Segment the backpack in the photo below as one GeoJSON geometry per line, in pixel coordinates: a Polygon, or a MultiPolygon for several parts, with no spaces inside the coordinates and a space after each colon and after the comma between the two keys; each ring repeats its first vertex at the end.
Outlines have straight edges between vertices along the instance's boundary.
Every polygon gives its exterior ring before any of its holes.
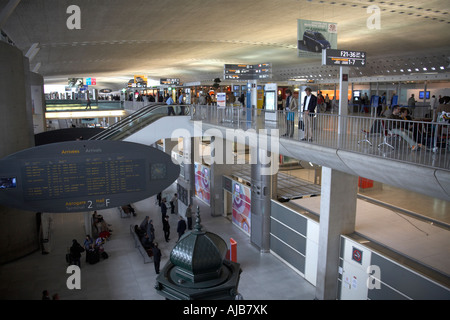
{"type": "Polygon", "coordinates": [[[321,95],[319,95],[318,100],[317,104],[318,103],[319,104],[323,104],[324,102],[323,96],[321,95]]]}

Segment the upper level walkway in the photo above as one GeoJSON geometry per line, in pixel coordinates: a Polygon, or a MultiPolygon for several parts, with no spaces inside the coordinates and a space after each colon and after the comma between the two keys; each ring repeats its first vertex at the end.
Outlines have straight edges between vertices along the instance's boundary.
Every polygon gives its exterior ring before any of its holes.
{"type": "MultiPolygon", "coordinates": [[[[450,200],[450,156],[447,137],[450,129],[448,124],[425,121],[415,121],[407,135],[403,135],[402,130],[404,121],[362,116],[342,116],[326,113],[316,114],[313,118],[313,141],[301,141],[305,132],[297,129],[304,116],[300,113],[294,113],[293,127],[293,136],[283,136],[286,131],[286,115],[282,112],[267,113],[263,110],[240,108],[192,105],[185,108],[183,116],[168,116],[168,105],[152,105],[137,111],[108,129],[101,135],[92,139],[116,139],[141,143],[149,145],[161,139],[183,137],[187,134],[195,136],[222,134],[223,138],[243,141],[247,145],[250,140],[267,136],[272,142],[265,145],[268,151],[331,168],[354,175],[370,179],[445,200],[450,200]],[[412,151],[406,140],[420,143],[423,147],[412,151]]],[[[176,115],[180,114],[180,106],[174,106],[176,115]]]]}

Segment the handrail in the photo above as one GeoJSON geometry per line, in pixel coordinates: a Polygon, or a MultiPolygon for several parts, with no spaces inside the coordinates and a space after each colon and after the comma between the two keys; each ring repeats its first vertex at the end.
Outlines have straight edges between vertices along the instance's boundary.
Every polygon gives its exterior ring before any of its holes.
{"type": "Polygon", "coordinates": [[[292,137],[289,133],[285,111],[271,111],[260,109],[230,106],[224,107],[197,105],[190,118],[195,121],[200,121],[210,124],[246,130],[251,128],[255,130],[266,129],[278,129],[281,139],[294,140],[299,142],[358,153],[376,157],[387,158],[397,161],[441,169],[450,170],[450,124],[445,122],[433,122],[429,119],[409,121],[371,116],[345,116],[327,113],[319,113],[311,114],[312,132],[312,141],[303,140],[305,132],[298,128],[306,125],[307,116],[302,112],[293,112],[293,122],[290,126],[294,132],[292,137]],[[405,130],[404,125],[407,121],[414,125],[410,130],[405,130]],[[384,130],[380,128],[382,122],[384,130]]]}
{"type": "Polygon", "coordinates": [[[173,107],[175,114],[179,114],[181,110],[181,107],[185,107],[184,115],[188,115],[190,111],[189,105],[168,105],[155,103],[157,104],[150,104],[133,113],[127,117],[124,118],[120,121],[114,124],[100,133],[90,138],[90,140],[122,140],[141,129],[147,126],[153,122],[165,116],[168,116],[169,107],[173,107]]]}
{"type": "MultiPolygon", "coordinates": [[[[238,106],[222,107],[206,105],[186,105],[185,115],[191,115],[191,120],[240,129],[278,129],[281,139],[294,140],[326,147],[378,157],[435,168],[450,170],[450,124],[444,122],[414,121],[414,129],[409,131],[403,128],[406,122],[402,120],[364,116],[343,116],[327,113],[315,113],[312,118],[313,141],[303,140],[304,132],[298,128],[306,123],[307,116],[300,112],[294,112],[294,135],[283,136],[287,130],[286,113],[282,111],[268,111],[263,109],[247,108],[238,106]],[[266,119],[269,112],[271,120],[266,119]]],[[[125,118],[100,134],[90,138],[98,140],[105,139],[118,140],[123,139],[163,117],[167,116],[169,105],[151,104],[125,118]]],[[[172,105],[178,115],[180,105],[172,105]]]]}

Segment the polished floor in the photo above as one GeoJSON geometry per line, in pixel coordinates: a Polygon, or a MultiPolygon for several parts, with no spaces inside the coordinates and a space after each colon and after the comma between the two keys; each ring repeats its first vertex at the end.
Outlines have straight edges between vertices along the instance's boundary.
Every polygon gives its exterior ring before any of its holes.
{"type": "MultiPolygon", "coordinates": [[[[130,225],[140,224],[147,214],[153,219],[156,231],[156,239],[159,243],[163,254],[161,266],[165,264],[177,238],[176,230],[177,216],[170,214],[171,238],[168,243],[164,240],[160,218],[160,211],[155,202],[155,196],[133,204],[137,211],[137,217],[121,218],[118,210],[114,208],[101,212],[114,231],[111,240],[106,243],[105,249],[111,257],[94,265],[85,264],[83,253],[81,273],[81,289],[68,290],[66,283],[68,278],[65,254],[73,239],[83,242],[85,234],[83,214],[52,214],[52,237],[50,241],[51,252],[46,255],[36,252],[16,261],[0,266],[0,299],[40,300],[42,290],[47,289],[51,295],[57,293],[62,300],[164,300],[162,296],[158,295],[154,287],[156,276],[153,263],[144,264],[143,258],[134,246],[134,241],[130,231],[130,225]]],[[[245,300],[313,300],[315,296],[315,288],[300,275],[270,253],[260,253],[258,249],[250,243],[249,237],[236,227],[226,217],[211,217],[209,207],[196,199],[194,205],[199,206],[202,224],[205,230],[216,233],[228,242],[231,237],[238,242],[237,257],[242,269],[239,286],[239,291],[245,300]]],[[[384,185],[372,191],[366,191],[365,194],[419,214],[427,214],[435,219],[448,222],[449,202],[410,193],[384,185]]],[[[410,232],[411,223],[398,223],[398,229],[389,233],[377,227],[381,218],[388,224],[392,216],[384,215],[377,217],[377,224],[372,224],[371,220],[365,220],[364,228],[371,231],[371,237],[381,236],[388,237],[395,242],[396,232],[410,232]]],[[[444,264],[448,265],[449,254],[447,235],[437,246],[444,264]]],[[[312,170],[295,170],[290,173],[304,179],[313,179],[312,170]]],[[[162,193],[168,198],[176,191],[173,185],[162,193]]]]}
{"type": "MultiPolygon", "coordinates": [[[[170,215],[171,233],[170,241],[166,243],[163,235],[159,207],[155,203],[155,196],[134,204],[137,211],[137,217],[121,218],[117,209],[105,210],[101,212],[108,223],[112,224],[113,234],[110,241],[106,242],[105,249],[111,257],[94,265],[85,264],[83,252],[81,271],[81,289],[67,290],[66,282],[70,274],[66,274],[67,265],[65,261],[65,254],[73,239],[77,239],[81,243],[85,240],[83,214],[53,214],[53,236],[51,240],[51,252],[46,255],[36,252],[17,261],[0,266],[0,299],[40,299],[42,291],[46,288],[51,294],[58,293],[61,300],[144,300],[164,300],[154,289],[156,276],[153,263],[144,264],[143,258],[134,246],[134,241],[130,231],[130,225],[140,224],[147,214],[153,219],[156,231],[156,238],[162,251],[161,267],[168,261],[170,252],[174,246],[178,237],[176,231],[177,215],[170,215]]],[[[230,237],[237,241],[237,258],[242,270],[239,286],[239,293],[247,300],[314,300],[315,288],[298,274],[271,254],[262,254],[249,241],[249,237],[236,227],[226,217],[211,217],[208,206],[199,201],[195,201],[194,205],[200,208],[201,222],[204,229],[217,234],[229,243],[230,237]]],[[[176,191],[171,187],[164,192],[168,197],[176,191]]]]}

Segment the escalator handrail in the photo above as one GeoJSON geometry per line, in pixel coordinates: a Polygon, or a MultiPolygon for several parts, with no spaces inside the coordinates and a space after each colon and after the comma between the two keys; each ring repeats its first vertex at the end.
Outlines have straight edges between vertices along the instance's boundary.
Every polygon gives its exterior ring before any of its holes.
{"type": "MultiPolygon", "coordinates": [[[[146,119],[150,123],[158,119],[168,115],[163,113],[155,113],[156,110],[166,109],[169,107],[180,107],[181,105],[170,105],[157,103],[155,104],[150,104],[144,107],[124,118],[118,122],[114,124],[100,133],[90,138],[90,140],[103,140],[108,139],[112,136],[116,134],[124,132],[123,128],[126,127],[137,129],[141,129],[142,125],[147,125],[147,121],[142,123],[139,127],[134,126],[130,127],[130,124],[132,124],[143,117],[148,117],[154,115],[158,115],[157,119],[153,117],[146,119]]],[[[188,115],[190,112],[190,105],[183,105],[185,108],[185,115],[188,115]]]]}

